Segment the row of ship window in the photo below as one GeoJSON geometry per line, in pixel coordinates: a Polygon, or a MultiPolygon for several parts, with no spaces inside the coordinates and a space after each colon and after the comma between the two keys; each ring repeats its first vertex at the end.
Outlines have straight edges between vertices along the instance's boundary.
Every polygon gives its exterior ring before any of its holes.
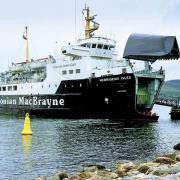
{"type": "MultiPolygon", "coordinates": [[[[14,86],[4,86],[0,87],[0,91],[17,91],[17,85],[12,85],[14,86]]],[[[74,85],[73,84],[68,87],[72,87],[73,89],[74,85]]],[[[84,86],[80,83],[79,86],[80,87],[84,86]]],[[[64,85],[65,89],[67,86],[65,83],[64,85]]],[[[49,83],[48,87],[50,88],[51,86],[49,83]]],[[[33,89],[33,86],[32,86],[29,88],[33,89]]],[[[57,87],[57,84],[55,84],[55,87],[57,87]]],[[[44,88],[43,84],[41,87],[44,88]]],[[[98,85],[99,84],[95,85],[98,86],[98,85]]],[[[20,88],[23,89],[23,87],[20,88]]]]}
{"type": "MultiPolygon", "coordinates": [[[[74,72],[74,70],[70,69],[72,70],[67,71],[69,70],[63,70],[62,73],[64,75],[68,73],[69,71],[69,74],[73,74],[74,72]]],[[[76,74],[80,73],[80,69],[76,69],[75,72],[76,74]]]]}
{"type": "Polygon", "coordinates": [[[95,44],[91,44],[87,43],[89,44],[83,44],[80,46],[90,48],[95,48],[107,50],[113,50],[115,47],[111,45],[95,44]]]}
{"type": "MultiPolygon", "coordinates": [[[[4,86],[0,87],[0,91],[17,91],[17,86],[15,85],[13,86],[4,86]]],[[[49,85],[48,87],[50,88],[52,86],[49,85]]],[[[55,84],[55,87],[57,87],[57,84],[55,84]]],[[[31,89],[33,89],[33,86],[31,86],[31,89]]],[[[44,87],[42,84],[42,89],[44,87]]],[[[23,89],[23,87],[20,88],[23,89]]]]}
{"type": "Polygon", "coordinates": [[[6,86],[8,87],[4,86],[0,87],[0,91],[7,91],[5,90],[12,91],[17,91],[17,86],[15,85],[13,86],[6,86]]]}

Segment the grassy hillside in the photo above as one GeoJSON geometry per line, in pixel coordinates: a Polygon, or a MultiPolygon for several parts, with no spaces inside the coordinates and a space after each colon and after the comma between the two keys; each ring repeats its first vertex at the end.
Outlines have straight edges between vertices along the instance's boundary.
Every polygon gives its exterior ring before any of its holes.
{"type": "Polygon", "coordinates": [[[168,96],[175,96],[173,97],[178,96],[180,97],[180,79],[178,80],[170,80],[165,82],[161,90],[161,94],[168,96]]]}

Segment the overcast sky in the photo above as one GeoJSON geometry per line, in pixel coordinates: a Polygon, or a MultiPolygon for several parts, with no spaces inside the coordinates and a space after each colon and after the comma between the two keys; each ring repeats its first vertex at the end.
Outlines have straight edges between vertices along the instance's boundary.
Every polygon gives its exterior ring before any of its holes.
{"type": "MultiPolygon", "coordinates": [[[[1,0],[0,13],[0,21],[1,25],[0,32],[0,59],[1,63],[0,70],[7,69],[9,63],[14,62],[20,62],[25,60],[25,43],[22,37],[25,25],[29,27],[30,51],[30,57],[34,59],[39,58],[46,57],[50,54],[54,54],[58,50],[69,42],[74,42],[75,38],[75,0],[31,0],[27,1],[21,0],[7,0],[5,1],[1,0]]],[[[122,57],[123,50],[128,37],[132,33],[158,34],[163,35],[176,35],[179,43],[180,43],[180,0],[132,0],[76,0],[76,37],[82,37],[84,25],[82,21],[82,8],[84,8],[85,3],[90,6],[92,14],[98,14],[96,21],[100,23],[100,27],[98,34],[115,38],[117,42],[117,50],[119,53],[119,57],[122,57]]],[[[171,79],[180,79],[180,61],[160,61],[155,63],[156,69],[162,65],[166,70],[166,80],[171,79]]]]}

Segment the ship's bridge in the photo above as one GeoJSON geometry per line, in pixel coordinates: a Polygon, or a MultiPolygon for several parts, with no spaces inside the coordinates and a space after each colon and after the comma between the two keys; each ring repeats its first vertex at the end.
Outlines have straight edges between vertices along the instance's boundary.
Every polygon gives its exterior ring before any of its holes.
{"type": "Polygon", "coordinates": [[[116,41],[108,38],[100,37],[93,37],[88,39],[84,39],[78,40],[78,41],[76,45],[69,45],[65,47],[62,47],[62,52],[64,55],[71,56],[79,57],[88,56],[103,59],[112,59],[115,54],[116,41]]]}
{"type": "Polygon", "coordinates": [[[92,37],[88,39],[80,39],[77,41],[77,45],[82,46],[85,44],[91,44],[89,45],[93,44],[97,44],[95,43],[101,44],[105,46],[105,45],[113,47],[117,46],[116,45],[116,41],[112,39],[104,37],[92,37]]]}

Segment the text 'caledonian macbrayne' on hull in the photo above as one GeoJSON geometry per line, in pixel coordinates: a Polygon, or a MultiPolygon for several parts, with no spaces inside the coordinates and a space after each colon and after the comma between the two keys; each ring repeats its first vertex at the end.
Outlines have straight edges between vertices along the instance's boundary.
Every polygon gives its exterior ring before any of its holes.
{"type": "Polygon", "coordinates": [[[173,59],[179,57],[179,49],[175,37],[154,36],[146,35],[131,35],[127,42],[124,54],[124,58],[118,59],[116,49],[116,41],[106,37],[95,37],[92,33],[99,28],[99,24],[94,21],[95,16],[90,16],[90,12],[89,7],[85,7],[84,12],[86,12],[86,20],[85,39],[80,39],[73,45],[69,44],[61,49],[61,54],[55,58],[51,55],[47,58],[29,61],[28,40],[27,26],[23,37],[26,42],[26,62],[20,63],[13,63],[9,70],[0,74],[0,112],[4,113],[29,112],[41,116],[48,116],[52,117],[56,116],[64,118],[109,118],[143,120],[155,121],[159,117],[155,114],[151,113],[155,100],[159,93],[164,80],[164,72],[161,67],[158,71],[154,71],[150,64],[154,62],[158,59],[173,59]],[[130,59],[132,59],[144,61],[144,69],[137,71],[130,59]]]}
{"type": "Polygon", "coordinates": [[[3,99],[3,96],[0,100],[0,105],[10,105],[25,106],[25,105],[30,106],[44,106],[50,108],[48,107],[54,106],[58,106],[56,107],[63,106],[64,106],[64,99],[56,99],[58,98],[53,99],[46,97],[47,98],[43,98],[41,99],[37,97],[39,96],[30,96],[32,97],[21,96],[17,98],[18,97],[13,97],[7,96],[5,97],[3,99]]]}

